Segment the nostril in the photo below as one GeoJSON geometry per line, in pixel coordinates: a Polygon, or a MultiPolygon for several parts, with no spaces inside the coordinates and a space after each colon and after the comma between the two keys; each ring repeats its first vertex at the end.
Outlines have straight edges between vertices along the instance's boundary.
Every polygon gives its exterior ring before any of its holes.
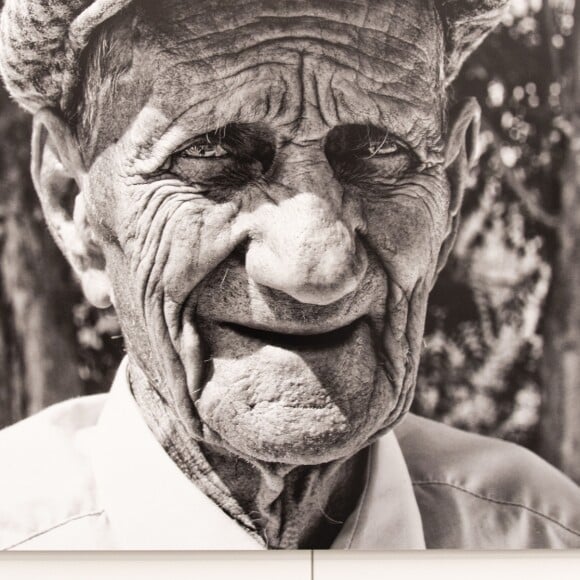
{"type": "Polygon", "coordinates": [[[232,252],[231,257],[236,261],[242,266],[245,267],[246,263],[246,258],[250,242],[248,238],[237,245],[232,252]]]}

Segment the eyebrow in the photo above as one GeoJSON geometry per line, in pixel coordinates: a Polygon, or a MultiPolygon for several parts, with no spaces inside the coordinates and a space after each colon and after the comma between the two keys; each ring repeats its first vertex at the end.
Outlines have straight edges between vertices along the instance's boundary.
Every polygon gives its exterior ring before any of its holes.
{"type": "Polygon", "coordinates": [[[204,98],[188,104],[181,110],[169,116],[151,102],[143,108],[130,128],[125,134],[124,138],[129,144],[128,157],[132,160],[130,174],[144,174],[153,172],[160,163],[182,145],[193,138],[235,123],[254,123],[267,120],[272,114],[272,95],[267,82],[253,83],[241,103],[239,96],[232,95],[232,90],[228,87],[214,93],[208,98],[204,98]],[[251,107],[246,106],[251,102],[251,107]]]}
{"type": "MultiPolygon", "coordinates": [[[[188,94],[193,94],[196,87],[211,86],[204,90],[205,96],[188,103],[180,110],[167,114],[151,100],[138,115],[130,130],[128,156],[131,160],[129,174],[149,174],[159,169],[163,162],[181,146],[193,138],[232,124],[250,124],[262,122],[279,124],[287,113],[289,124],[296,121],[292,107],[285,109],[288,99],[292,99],[287,76],[276,74],[274,82],[250,74],[240,83],[220,85],[224,79],[212,79],[187,88],[188,94]]],[[[328,89],[332,91],[339,110],[336,125],[356,124],[377,126],[408,142],[422,160],[438,154],[441,148],[441,128],[435,113],[423,111],[425,124],[420,123],[421,119],[403,113],[407,107],[413,105],[395,93],[390,95],[364,89],[346,78],[328,89]]],[[[304,95],[295,95],[302,99],[304,95]]]]}

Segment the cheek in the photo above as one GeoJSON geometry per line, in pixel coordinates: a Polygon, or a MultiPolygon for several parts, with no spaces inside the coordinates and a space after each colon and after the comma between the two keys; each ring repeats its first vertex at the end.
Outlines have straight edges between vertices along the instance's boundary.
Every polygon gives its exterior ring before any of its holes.
{"type": "Polygon", "coordinates": [[[115,304],[123,330],[128,351],[153,384],[165,385],[178,400],[187,401],[179,407],[187,416],[188,423],[196,422],[189,410],[188,393],[198,387],[202,354],[196,329],[188,312],[196,298],[195,291],[200,282],[228,256],[239,242],[234,230],[240,203],[232,202],[220,204],[212,202],[175,180],[160,181],[154,184],[129,186],[120,180],[109,192],[111,215],[115,217],[102,225],[107,268],[116,296],[115,304]]]}
{"type": "Polygon", "coordinates": [[[203,208],[195,207],[195,201],[189,206],[177,210],[167,228],[166,237],[167,255],[161,275],[161,283],[168,298],[173,302],[181,303],[192,290],[231,253],[239,241],[233,230],[233,220],[238,211],[235,204],[213,205],[203,208]]]}
{"type": "Polygon", "coordinates": [[[112,228],[115,239],[113,245],[119,249],[124,261],[124,272],[116,272],[122,277],[116,281],[122,286],[133,287],[133,300],[145,309],[157,299],[178,304],[182,303],[203,278],[231,253],[239,241],[233,230],[234,219],[239,210],[238,204],[234,202],[219,204],[212,202],[176,181],[170,181],[128,189],[119,186],[118,191],[124,191],[125,195],[117,197],[114,204],[114,220],[112,228]]]}
{"type": "Polygon", "coordinates": [[[422,188],[418,192],[415,186],[403,186],[394,193],[380,200],[367,201],[366,207],[368,239],[378,254],[387,272],[404,288],[410,289],[418,279],[431,275],[435,267],[440,247],[443,240],[447,224],[447,216],[448,194],[445,188],[438,186],[433,195],[426,195],[422,188]]]}

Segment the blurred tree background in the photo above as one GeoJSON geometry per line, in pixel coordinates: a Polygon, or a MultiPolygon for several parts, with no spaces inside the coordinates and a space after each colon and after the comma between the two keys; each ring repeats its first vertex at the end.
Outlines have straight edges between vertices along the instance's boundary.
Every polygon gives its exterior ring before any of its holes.
{"type": "Polygon", "coordinates": [[[580,483],[580,28],[573,25],[580,17],[580,1],[576,7],[573,0],[513,0],[502,24],[468,60],[454,87],[456,98],[475,94],[483,109],[479,164],[471,179],[463,208],[463,219],[452,259],[438,283],[431,298],[415,412],[470,430],[515,441],[537,451],[580,483]]]}
{"type": "MultiPolygon", "coordinates": [[[[536,451],[580,482],[580,135],[580,28],[573,25],[580,17],[580,1],[576,7],[573,0],[513,0],[502,24],[468,61],[453,88],[453,99],[475,94],[483,108],[479,163],[471,178],[463,209],[463,219],[455,250],[432,295],[414,411],[458,427],[518,442],[536,451]]],[[[0,428],[57,401],[75,395],[106,391],[124,350],[114,312],[96,311],[87,305],[46,230],[28,174],[30,117],[19,111],[0,89],[0,241],[0,428]]]]}

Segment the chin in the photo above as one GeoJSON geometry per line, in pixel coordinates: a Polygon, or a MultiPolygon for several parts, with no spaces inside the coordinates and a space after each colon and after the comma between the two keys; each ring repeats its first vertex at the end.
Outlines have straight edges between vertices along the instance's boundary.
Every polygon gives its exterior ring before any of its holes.
{"type": "MultiPolygon", "coordinates": [[[[231,422],[227,428],[219,427],[220,433],[214,431],[206,438],[213,443],[218,442],[228,450],[248,459],[269,463],[296,465],[317,465],[349,457],[365,447],[382,426],[380,421],[370,421],[365,425],[352,425],[336,409],[290,408],[274,403],[258,408],[231,422]]],[[[215,417],[215,423],[220,424],[220,417],[215,417]]]]}
{"type": "Polygon", "coordinates": [[[389,382],[373,339],[373,331],[366,321],[358,321],[340,332],[322,337],[276,338],[261,332],[247,332],[231,325],[206,325],[206,339],[211,353],[205,380],[195,405],[204,428],[203,438],[206,442],[219,445],[250,460],[297,465],[320,464],[351,456],[370,443],[376,433],[388,426],[402,390],[389,382]]]}

